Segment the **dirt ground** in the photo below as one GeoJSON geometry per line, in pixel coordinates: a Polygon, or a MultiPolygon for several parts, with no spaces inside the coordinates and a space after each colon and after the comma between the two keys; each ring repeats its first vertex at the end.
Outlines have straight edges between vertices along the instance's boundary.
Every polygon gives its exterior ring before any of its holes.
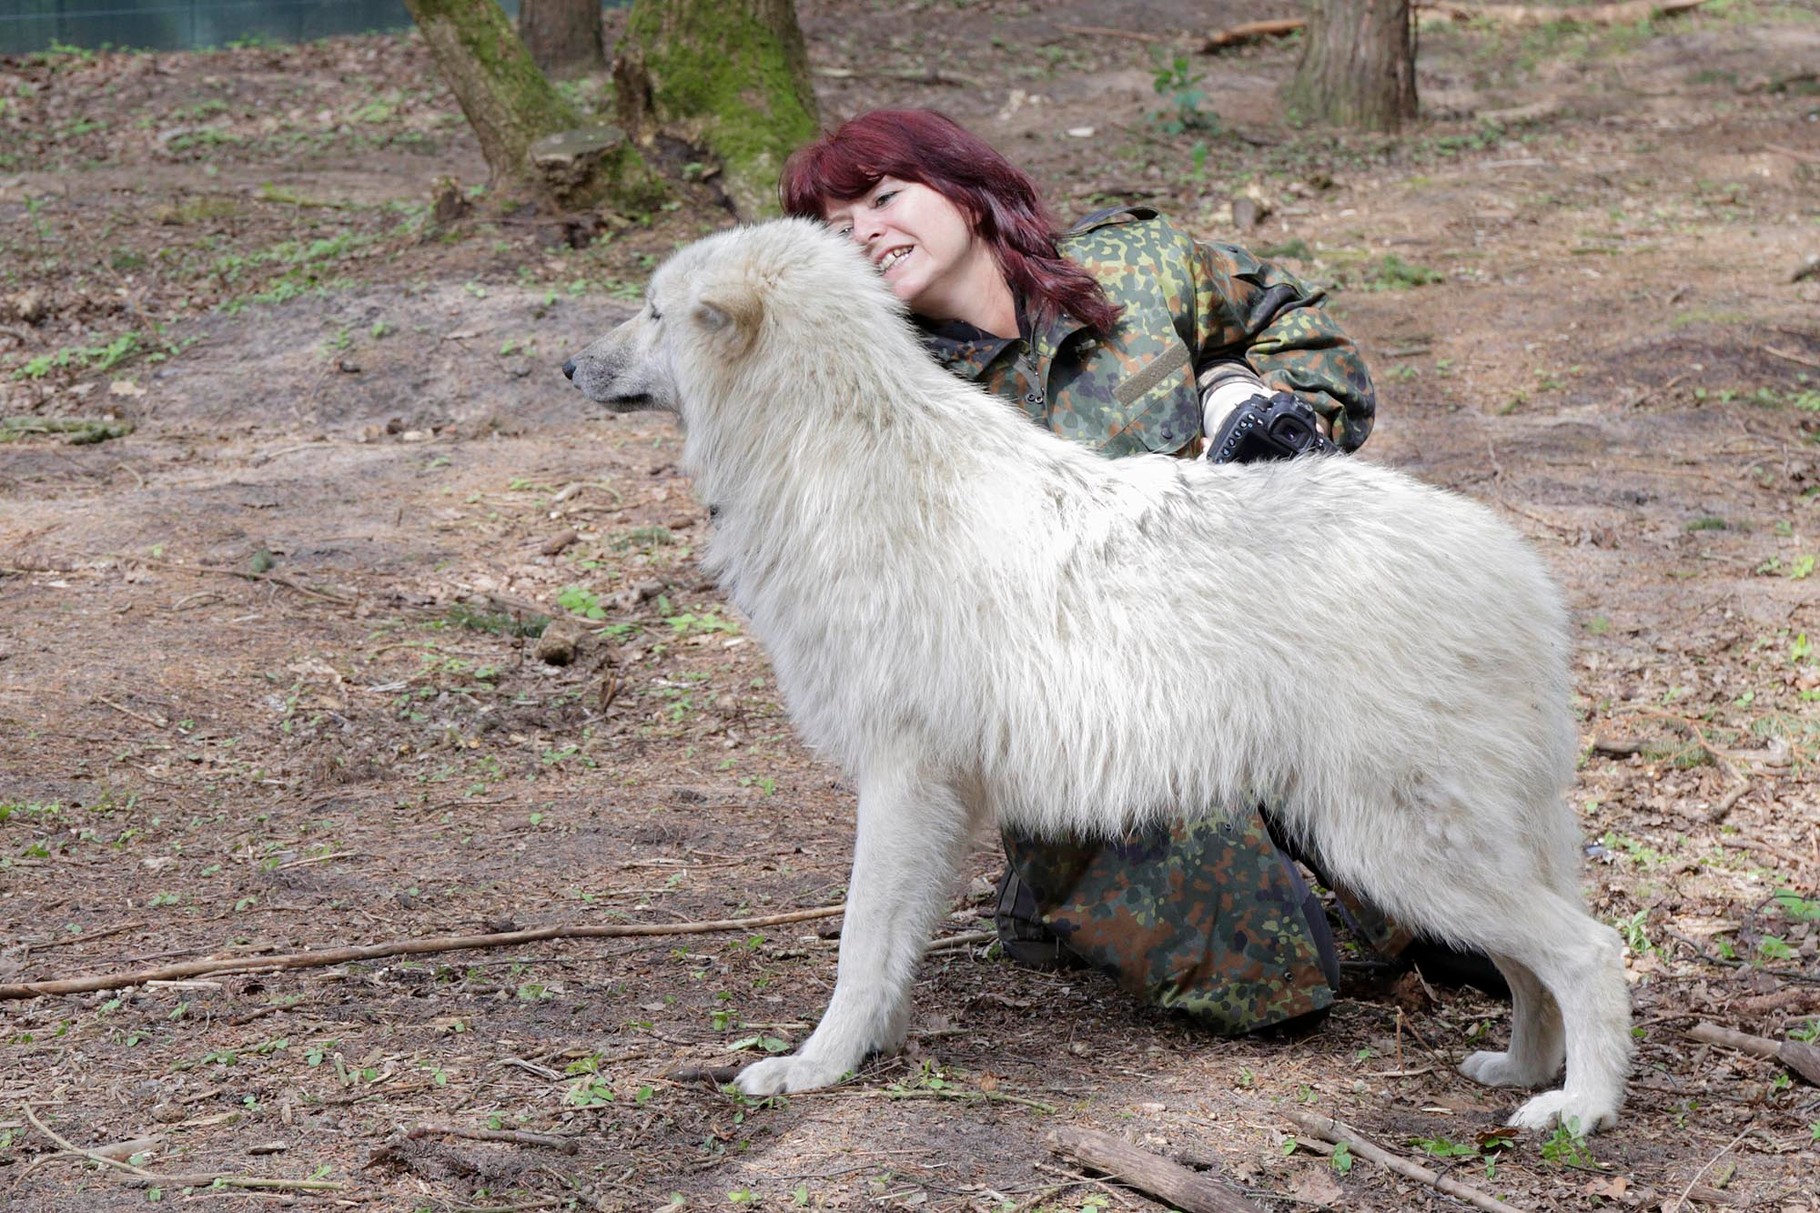
{"type": "MultiPolygon", "coordinates": [[[[21,1211],[118,1209],[159,1200],[238,1210],[292,1204],[406,1210],[780,1207],[1081,1210],[1155,1207],[1050,1151],[1052,1129],[1090,1127],[1222,1176],[1266,1210],[1462,1208],[1432,1188],[1298,1144],[1286,1111],[1330,1111],[1375,1142],[1525,1209],[1820,1209],[1820,1096],[1776,1062],[1686,1037],[1701,1020],[1784,1041],[1820,1026],[1820,576],[1820,7],[1731,1],[1637,26],[1425,26],[1418,65],[1425,120],[1398,140],[1296,130],[1279,110],[1293,43],[1199,55],[1206,30],[1292,10],[1169,0],[799,0],[826,118],[889,102],[943,107],[1035,172],[1063,214],[1140,200],[1326,283],[1380,382],[1381,426],[1362,454],[1494,504],[1541,547],[1569,590],[1587,754],[1575,795],[1591,850],[1591,901],[1628,939],[1640,1057],[1623,1123],[1607,1136],[1494,1135],[1517,1097],[1469,1085],[1451,1067],[1507,1025],[1499,1002],[1413,980],[1359,982],[1312,1033],[1226,1042],[1130,1002],[1098,975],[1025,972],[962,940],[926,962],[909,1048],[836,1090],[750,1106],[698,1077],[803,1036],[834,978],[833,917],[716,933],[555,940],[0,1001],[0,1205],[21,1211]],[[1241,231],[1229,203],[1249,190],[1270,213],[1241,231]],[[119,1145],[139,1174],[66,1151],[119,1145]]],[[[670,421],[601,416],[561,379],[559,362],[623,315],[657,257],[727,219],[704,191],[671,210],[568,226],[529,214],[429,225],[432,180],[485,183],[477,148],[416,39],[382,36],[194,54],[60,53],[0,64],[0,416],[15,427],[89,419],[113,429],[17,435],[0,465],[0,984],[549,925],[682,924],[837,906],[847,874],[852,790],[794,742],[762,654],[693,565],[706,517],[678,471],[670,421]]],[[[949,933],[977,933],[997,861],[982,843],[949,933]]]]}

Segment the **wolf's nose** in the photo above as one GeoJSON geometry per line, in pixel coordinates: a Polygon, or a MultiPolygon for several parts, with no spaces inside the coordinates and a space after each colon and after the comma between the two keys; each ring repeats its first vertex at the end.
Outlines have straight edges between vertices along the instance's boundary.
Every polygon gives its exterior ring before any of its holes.
{"type": "Polygon", "coordinates": [[[567,359],[562,365],[562,370],[566,378],[572,381],[574,376],[576,367],[573,359],[567,359]]]}

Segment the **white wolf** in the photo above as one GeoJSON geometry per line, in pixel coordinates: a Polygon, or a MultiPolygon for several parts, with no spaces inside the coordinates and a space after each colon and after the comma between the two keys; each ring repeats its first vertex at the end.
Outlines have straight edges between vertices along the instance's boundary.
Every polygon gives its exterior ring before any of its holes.
{"type": "Polygon", "coordinates": [[[611,408],[675,411],[686,432],[684,466],[716,518],[705,561],[766,646],[792,718],[805,739],[858,780],[858,834],[833,1001],[798,1054],[752,1063],[737,1081],[751,1095],[823,1087],[905,1036],[913,975],[975,825],[992,817],[1026,831],[1110,835],[1163,818],[1265,801],[1332,874],[1414,929],[1490,953],[1513,992],[1510,1049],[1467,1056],[1461,1070],[1483,1084],[1540,1087],[1566,1067],[1565,1085],[1524,1102],[1511,1123],[1536,1129],[1575,1119],[1583,1132],[1615,1124],[1632,1047],[1618,935],[1589,916],[1577,887],[1578,829],[1562,797],[1576,763],[1564,608],[1541,563],[1512,530],[1479,505],[1351,457],[1212,467],[1157,455],[1111,461],[1034,426],[1019,412],[928,359],[898,303],[854,246],[809,221],[789,220],[719,233],[680,251],[653,275],[642,311],[564,365],[578,388],[611,408]]]}

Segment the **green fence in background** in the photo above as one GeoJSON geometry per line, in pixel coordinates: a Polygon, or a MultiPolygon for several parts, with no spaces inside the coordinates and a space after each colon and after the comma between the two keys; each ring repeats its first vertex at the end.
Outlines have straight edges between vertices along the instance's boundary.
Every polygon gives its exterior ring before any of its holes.
{"type": "MultiPolygon", "coordinates": [[[[334,35],[406,29],[412,22],[402,0],[0,0],[0,55],[17,55],[50,49],[57,45],[91,49],[109,47],[169,50],[219,47],[247,41],[296,42],[334,35]]],[[[519,0],[501,0],[506,12],[515,17],[519,0]]]]}

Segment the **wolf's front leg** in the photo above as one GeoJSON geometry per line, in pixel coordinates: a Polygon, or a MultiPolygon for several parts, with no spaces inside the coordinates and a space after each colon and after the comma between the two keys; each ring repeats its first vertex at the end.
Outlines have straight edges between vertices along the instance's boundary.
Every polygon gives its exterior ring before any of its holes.
{"type": "Polygon", "coordinates": [[[961,798],[949,784],[909,769],[862,776],[859,793],[857,840],[841,939],[836,987],[819,1025],[796,1055],[759,1061],[742,1070],[735,1083],[750,1096],[826,1087],[857,1067],[872,1052],[893,1050],[903,1041],[910,1007],[910,986],[930,935],[943,910],[972,824],[961,798]]]}

